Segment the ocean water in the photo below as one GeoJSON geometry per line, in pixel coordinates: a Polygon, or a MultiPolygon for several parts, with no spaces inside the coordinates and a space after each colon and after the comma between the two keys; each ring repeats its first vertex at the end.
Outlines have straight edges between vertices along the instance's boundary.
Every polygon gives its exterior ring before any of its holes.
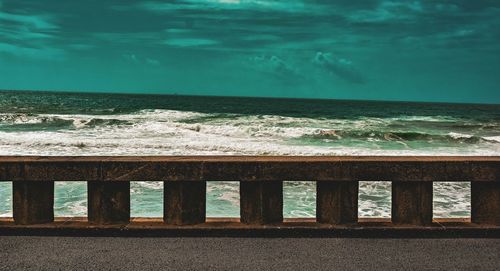
{"type": "MultiPolygon", "coordinates": [[[[0,94],[0,155],[465,155],[500,155],[500,105],[435,104],[423,103],[247,98],[143,95],[94,94],[3,91],[0,94]]],[[[464,181],[460,183],[434,183],[434,216],[439,217],[461,217],[470,215],[470,184],[464,181]]],[[[237,182],[208,182],[207,215],[215,217],[239,217],[239,187],[237,182]]],[[[284,182],[284,217],[315,217],[315,182],[284,182]]],[[[133,182],[131,192],[132,216],[162,216],[163,183],[159,182],[133,182]]],[[[390,183],[380,179],[380,182],[360,182],[360,216],[390,217],[390,183]]],[[[56,182],[55,216],[86,216],[86,184],[82,182],[56,182]]],[[[0,183],[0,216],[11,216],[11,183],[0,183]]]]}

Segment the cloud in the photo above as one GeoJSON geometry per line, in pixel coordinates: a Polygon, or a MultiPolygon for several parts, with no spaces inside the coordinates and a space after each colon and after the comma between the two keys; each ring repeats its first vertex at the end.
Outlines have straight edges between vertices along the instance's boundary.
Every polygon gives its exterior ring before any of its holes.
{"type": "Polygon", "coordinates": [[[26,47],[8,43],[0,43],[0,53],[7,53],[18,57],[25,58],[39,59],[50,60],[59,60],[63,59],[65,55],[65,51],[61,49],[48,47],[41,47],[37,48],[31,47],[26,47]]]}
{"type": "Polygon", "coordinates": [[[391,21],[406,20],[412,19],[416,18],[416,14],[423,12],[423,7],[419,1],[407,2],[403,2],[383,1],[376,9],[360,10],[352,12],[348,17],[352,22],[361,23],[375,23],[391,21]]]}
{"type": "Polygon", "coordinates": [[[55,17],[48,15],[32,15],[16,14],[4,12],[0,11],[0,21],[6,21],[17,24],[23,25],[31,29],[44,30],[54,30],[60,28],[53,22],[55,17]]]}
{"type": "Polygon", "coordinates": [[[160,61],[156,60],[157,59],[146,58],[146,63],[153,66],[159,66],[161,64],[160,61]]]}
{"type": "MultiPolygon", "coordinates": [[[[157,12],[169,12],[179,10],[219,10],[226,11],[234,10],[267,11],[293,13],[302,12],[321,11],[321,7],[316,4],[307,2],[300,0],[180,0],[168,3],[156,1],[148,1],[140,3],[137,7],[146,10],[157,12]]],[[[118,9],[122,9],[125,7],[118,7],[118,9]]]]}
{"type": "Polygon", "coordinates": [[[55,16],[46,14],[24,14],[0,11],[0,23],[2,26],[0,29],[0,35],[2,38],[0,45],[0,53],[5,53],[23,58],[48,59],[60,59],[64,58],[65,54],[64,50],[56,47],[53,43],[59,30],[59,26],[56,24],[55,16]]]}
{"type": "Polygon", "coordinates": [[[362,84],[366,83],[366,79],[354,66],[351,61],[347,60],[348,59],[334,57],[331,53],[326,53],[318,52],[315,57],[313,61],[314,64],[328,72],[333,74],[342,79],[348,82],[358,84],[362,84]]]}
{"type": "Polygon", "coordinates": [[[328,51],[331,47],[343,52],[352,49],[369,50],[389,45],[412,49],[416,47],[412,42],[417,40],[421,46],[432,47],[455,44],[456,48],[488,44],[493,47],[497,44],[500,1],[476,0],[410,0],[406,1],[386,0],[214,0],[164,0],[107,1],[90,22],[85,16],[94,6],[83,2],[62,6],[53,0],[44,2],[33,0],[5,1],[0,13],[0,35],[2,42],[23,47],[45,48],[54,47],[65,48],[70,52],[92,48],[117,51],[119,55],[137,48],[159,49],[166,54],[175,47],[205,50],[227,53],[264,54],[289,55],[291,51],[306,58],[319,51],[328,51]]]}
{"type": "Polygon", "coordinates": [[[171,34],[181,34],[193,32],[192,31],[191,29],[181,28],[169,28],[165,30],[166,33],[171,34]]]}
{"type": "Polygon", "coordinates": [[[134,54],[124,54],[123,57],[128,61],[136,63],[139,62],[139,61],[136,55],[134,54]]]}
{"type": "Polygon", "coordinates": [[[2,25],[0,32],[3,38],[19,41],[26,41],[48,39],[52,39],[59,28],[54,21],[54,16],[46,15],[31,15],[17,14],[0,11],[0,22],[2,25]]]}
{"type": "Polygon", "coordinates": [[[215,40],[210,39],[198,38],[174,38],[170,39],[167,39],[164,43],[171,46],[178,47],[196,47],[209,46],[219,44],[219,42],[215,40]]]}
{"type": "Polygon", "coordinates": [[[274,77],[282,79],[289,81],[294,81],[298,79],[302,79],[303,77],[299,71],[294,66],[277,56],[272,55],[270,56],[259,56],[251,57],[248,64],[254,69],[260,72],[265,73],[274,77]]]}
{"type": "Polygon", "coordinates": [[[71,49],[82,51],[83,50],[88,50],[96,48],[96,46],[91,44],[83,43],[71,43],[73,44],[68,44],[67,47],[71,49]]]}
{"type": "Polygon", "coordinates": [[[159,60],[151,58],[144,58],[139,56],[135,54],[125,54],[124,53],[123,58],[129,62],[139,64],[145,64],[153,66],[158,66],[162,63],[159,60]]]}
{"type": "Polygon", "coordinates": [[[90,33],[90,39],[97,39],[102,41],[111,43],[134,44],[140,44],[142,45],[160,43],[161,39],[164,36],[158,32],[99,32],[97,33],[90,33]]]}
{"type": "Polygon", "coordinates": [[[254,35],[249,35],[242,38],[242,40],[247,41],[251,41],[249,42],[256,41],[269,41],[273,42],[281,40],[281,37],[277,36],[278,35],[264,34],[252,34],[254,35]]]}
{"type": "MultiPolygon", "coordinates": [[[[477,4],[473,5],[482,14],[476,14],[466,8],[469,4],[464,4],[469,0],[431,0],[427,1],[413,0],[404,1],[388,0],[361,0],[357,1],[341,0],[336,1],[320,0],[282,0],[186,0],[156,1],[152,0],[123,5],[128,11],[120,14],[127,17],[130,13],[151,18],[151,28],[141,27],[142,32],[150,31],[155,34],[150,40],[144,39],[144,45],[160,44],[176,47],[188,47],[225,52],[232,51],[262,53],[274,52],[278,54],[281,50],[308,51],[308,53],[329,50],[333,45],[335,49],[384,47],[388,43],[403,46],[408,46],[402,40],[407,38],[426,39],[440,33],[448,33],[460,29],[468,29],[470,24],[483,23],[483,19],[490,20],[484,14],[488,9],[477,4]],[[163,28],[163,31],[152,32],[153,28],[163,28]]],[[[124,35],[126,40],[136,36],[136,32],[124,35]]],[[[110,42],[120,42],[113,38],[110,42]]],[[[137,39],[129,42],[137,43],[137,39]]]]}

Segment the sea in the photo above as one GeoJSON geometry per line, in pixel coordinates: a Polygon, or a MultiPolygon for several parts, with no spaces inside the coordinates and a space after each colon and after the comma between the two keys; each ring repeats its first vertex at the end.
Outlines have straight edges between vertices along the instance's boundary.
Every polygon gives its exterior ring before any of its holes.
{"type": "MultiPolygon", "coordinates": [[[[49,156],[72,155],[84,156],[91,155],[109,156],[132,155],[291,155],[305,156],[380,155],[398,156],[407,155],[500,156],[500,105],[329,100],[155,95],[110,94],[14,91],[0,91],[0,155],[45,155],[49,156]]],[[[470,182],[434,182],[434,217],[466,217],[470,215],[470,182]]],[[[207,182],[207,217],[239,217],[239,182],[207,182]]],[[[391,183],[384,180],[377,182],[364,182],[360,180],[359,217],[391,217],[391,183]]],[[[131,216],[136,217],[161,217],[163,205],[163,182],[131,182],[131,216]]],[[[315,217],[315,182],[290,182],[284,181],[284,217],[315,217]]],[[[55,182],[55,216],[85,216],[87,212],[87,191],[85,182],[55,182]]],[[[10,182],[0,183],[0,216],[12,216],[12,190],[10,182]]]]}

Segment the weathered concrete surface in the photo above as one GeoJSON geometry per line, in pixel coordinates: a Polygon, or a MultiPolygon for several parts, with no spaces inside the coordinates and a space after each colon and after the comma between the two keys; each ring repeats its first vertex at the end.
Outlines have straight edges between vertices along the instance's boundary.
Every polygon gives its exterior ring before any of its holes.
{"type": "Polygon", "coordinates": [[[311,238],[146,238],[22,237],[10,237],[0,236],[0,270],[411,270],[500,270],[500,239],[359,239],[311,238]]]}
{"type": "Polygon", "coordinates": [[[54,203],[54,182],[32,182],[29,181],[25,182],[15,182],[13,185],[13,210],[15,223],[23,225],[42,223],[51,223],[54,219],[54,213],[53,209],[54,203]]]}
{"type": "Polygon", "coordinates": [[[392,201],[391,216],[393,224],[429,225],[432,223],[433,211],[433,184],[428,182],[392,182],[392,201]]]}
{"type": "Polygon", "coordinates": [[[130,182],[88,182],[88,221],[95,224],[106,224],[121,223],[125,224],[129,222],[130,218],[130,182]]]}
{"type": "Polygon", "coordinates": [[[240,182],[240,210],[241,222],[247,224],[264,224],[281,223],[283,220],[283,181],[276,181],[274,182],[240,182]]]}
{"type": "Polygon", "coordinates": [[[481,183],[471,182],[471,220],[476,223],[487,224],[500,225],[500,181],[498,182],[485,183],[481,183]]]}
{"type": "Polygon", "coordinates": [[[233,156],[87,157],[42,157],[0,156],[0,181],[10,181],[14,183],[14,219],[19,224],[29,224],[49,222],[53,220],[53,181],[87,181],[89,185],[89,221],[96,224],[127,223],[130,216],[129,181],[165,181],[165,223],[177,225],[186,225],[202,223],[205,217],[205,181],[240,181],[241,205],[241,222],[248,224],[267,224],[280,223],[282,219],[283,194],[281,181],[318,181],[318,222],[336,224],[350,224],[356,221],[356,186],[359,181],[393,181],[392,216],[394,224],[427,225],[432,224],[432,181],[472,181],[472,197],[471,204],[472,220],[475,224],[500,226],[500,157],[383,157],[379,156],[345,157],[233,156]]]}
{"type": "Polygon", "coordinates": [[[358,222],[358,204],[359,182],[321,182],[317,182],[316,215],[318,222],[329,224],[350,224],[358,222]]]}
{"type": "Polygon", "coordinates": [[[273,181],[277,180],[322,181],[384,181],[498,181],[500,177],[500,157],[405,157],[361,156],[357,157],[339,156],[335,157],[271,156],[167,156],[147,157],[143,156],[121,157],[58,157],[0,156],[0,181],[149,181],[273,181]]]}
{"type": "Polygon", "coordinates": [[[206,182],[199,182],[180,181],[176,182],[164,182],[164,222],[168,224],[179,225],[187,225],[204,223],[206,219],[206,182]]]}
{"type": "Polygon", "coordinates": [[[352,224],[331,224],[317,223],[314,218],[303,218],[287,219],[282,223],[265,224],[253,223],[240,223],[239,218],[207,218],[207,223],[178,225],[164,223],[162,218],[132,218],[130,224],[108,224],[98,225],[87,222],[87,218],[66,218],[56,217],[53,223],[29,225],[18,225],[10,218],[0,218],[0,235],[21,236],[25,235],[36,236],[82,236],[109,237],[113,236],[128,237],[273,237],[313,237],[376,238],[469,238],[473,237],[484,238],[500,238],[500,226],[470,223],[468,218],[460,218],[434,219],[432,224],[427,226],[409,225],[400,225],[391,223],[390,219],[378,218],[360,218],[358,223],[352,224]]]}

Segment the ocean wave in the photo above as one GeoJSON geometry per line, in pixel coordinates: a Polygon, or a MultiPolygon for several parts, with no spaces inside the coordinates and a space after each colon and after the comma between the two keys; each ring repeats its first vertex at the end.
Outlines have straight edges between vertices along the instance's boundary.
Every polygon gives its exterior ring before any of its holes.
{"type": "Polygon", "coordinates": [[[113,118],[94,118],[96,117],[91,115],[83,116],[61,115],[45,115],[23,114],[2,114],[0,117],[0,126],[2,130],[11,130],[15,131],[19,130],[26,131],[50,130],[69,129],[90,128],[101,126],[127,125],[131,125],[132,123],[126,120],[113,118]]]}
{"type": "Polygon", "coordinates": [[[66,129],[70,129],[72,125],[72,121],[70,120],[54,116],[39,116],[27,114],[5,114],[0,116],[0,128],[3,130],[26,131],[27,130],[43,130],[66,129]]]}
{"type": "Polygon", "coordinates": [[[344,119],[297,117],[274,115],[252,115],[208,113],[159,109],[142,109],[129,114],[100,115],[70,114],[0,114],[0,154],[7,155],[15,154],[46,155],[222,155],[226,154],[253,155],[433,155],[437,154],[464,155],[494,155],[500,153],[500,146],[498,138],[500,131],[493,129],[486,132],[479,129],[456,130],[452,132],[436,128],[421,128],[416,125],[406,125],[395,129],[390,126],[399,121],[392,118],[360,117],[352,119],[344,119]]]}
{"type": "Polygon", "coordinates": [[[132,125],[132,122],[126,120],[114,119],[93,118],[89,120],[77,119],[73,120],[73,126],[75,126],[75,128],[89,128],[101,126],[105,126],[126,125],[132,125]]]}
{"type": "Polygon", "coordinates": [[[464,121],[462,119],[454,117],[443,115],[424,116],[406,115],[400,115],[400,116],[389,118],[388,119],[395,121],[419,122],[454,122],[452,123],[464,121]]]}
{"type": "Polygon", "coordinates": [[[485,137],[463,134],[451,132],[447,134],[430,134],[422,132],[402,131],[374,131],[352,130],[320,130],[312,134],[304,135],[303,138],[323,140],[342,140],[355,139],[368,140],[391,141],[399,141],[404,142],[413,141],[436,142],[459,143],[475,144],[483,142],[498,142],[496,137],[485,137]]]}
{"type": "Polygon", "coordinates": [[[486,140],[490,142],[493,142],[500,143],[500,136],[488,136],[486,137],[482,137],[486,140]]]}

